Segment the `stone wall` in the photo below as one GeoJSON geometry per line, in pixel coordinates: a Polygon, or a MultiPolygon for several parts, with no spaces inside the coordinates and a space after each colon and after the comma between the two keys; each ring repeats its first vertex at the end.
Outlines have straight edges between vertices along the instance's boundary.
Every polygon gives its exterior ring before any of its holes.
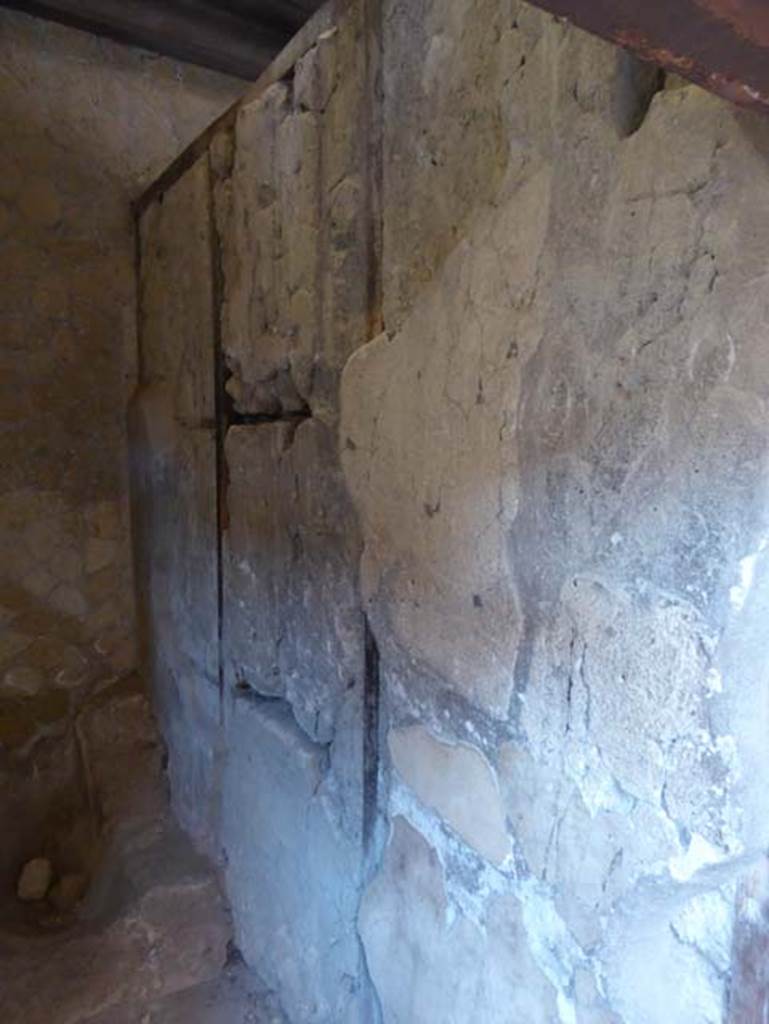
{"type": "Polygon", "coordinates": [[[89,654],[121,671],[134,666],[132,591],[126,517],[125,409],[135,378],[134,251],[129,204],[161,169],[244,89],[241,83],[5,10],[0,15],[2,130],[5,139],[0,174],[0,252],[3,263],[3,360],[0,446],[0,518],[4,614],[12,615],[17,603],[31,603],[90,648],[79,656],[18,622],[4,637],[1,649],[7,684],[13,689],[28,689],[49,679],[68,687],[87,669],[81,658],[89,654]],[[7,669],[6,658],[28,651],[7,669]]]}
{"type": "Polygon", "coordinates": [[[124,674],[137,666],[127,507],[126,408],[135,383],[136,342],[135,251],[131,203],[155,175],[244,89],[244,84],[3,9],[0,13],[0,254],[2,341],[0,380],[0,817],[16,822],[0,853],[0,882],[34,849],[50,810],[73,785],[69,759],[54,742],[71,724],[71,713],[94,686],[124,674]]]}
{"type": "Polygon", "coordinates": [[[340,376],[348,357],[371,337],[372,262],[376,258],[370,183],[373,161],[365,131],[350,131],[350,111],[369,118],[372,68],[366,11],[341,4],[322,13],[238,109],[186,157],[182,175],[149,195],[140,222],[141,276],[141,385],[132,411],[135,530],[146,656],[169,749],[169,772],[178,815],[203,848],[222,857],[240,950],[277,992],[291,1020],[356,1024],[374,1013],[355,922],[368,848],[372,847],[377,775],[376,697],[366,663],[367,630],[357,585],[361,538],[338,458],[340,376]]]}
{"type": "Polygon", "coordinates": [[[769,125],[524,5],[500,0],[370,4],[332,3],[244,100],[232,122],[209,134],[146,201],[141,219],[144,373],[135,412],[135,488],[147,648],[168,737],[177,807],[188,826],[223,857],[243,955],[267,974],[296,1024],[380,1020],[386,1023],[712,1024],[763,1019],[755,950],[763,948],[767,824],[766,517],[768,360],[765,350],[769,125]]]}

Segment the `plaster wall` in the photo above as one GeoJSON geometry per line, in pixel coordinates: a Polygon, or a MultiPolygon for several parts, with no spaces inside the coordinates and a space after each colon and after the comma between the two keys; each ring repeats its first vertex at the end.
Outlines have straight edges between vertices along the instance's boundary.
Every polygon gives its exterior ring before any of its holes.
{"type": "Polygon", "coordinates": [[[127,504],[126,410],[136,377],[135,245],[131,204],[150,180],[244,89],[245,84],[4,9],[0,11],[0,308],[0,816],[9,827],[0,852],[2,883],[13,887],[19,864],[34,853],[52,809],[72,799],[78,771],[70,756],[74,713],[96,687],[131,672],[137,663],[127,504]]]}
{"type": "MultiPolygon", "coordinates": [[[[5,10],[0,13],[2,167],[0,206],[3,344],[0,516],[3,575],[3,606],[29,601],[54,619],[66,620],[92,652],[120,672],[136,665],[126,506],[125,411],[136,373],[134,249],[130,203],[153,177],[244,89],[242,83],[5,10]]],[[[47,680],[75,686],[78,658],[31,632],[19,621],[2,638],[3,665],[11,658],[9,686],[18,678],[33,687],[33,670],[47,680]]]]}

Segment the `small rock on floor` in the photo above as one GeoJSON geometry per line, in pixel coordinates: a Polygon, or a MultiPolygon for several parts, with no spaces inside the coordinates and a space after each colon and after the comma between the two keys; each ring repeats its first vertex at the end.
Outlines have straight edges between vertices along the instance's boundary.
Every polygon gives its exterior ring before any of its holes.
{"type": "Polygon", "coordinates": [[[51,862],[46,858],[39,857],[33,859],[26,863],[21,872],[17,886],[17,893],[18,899],[24,902],[30,902],[44,899],[50,887],[53,873],[51,862]]]}

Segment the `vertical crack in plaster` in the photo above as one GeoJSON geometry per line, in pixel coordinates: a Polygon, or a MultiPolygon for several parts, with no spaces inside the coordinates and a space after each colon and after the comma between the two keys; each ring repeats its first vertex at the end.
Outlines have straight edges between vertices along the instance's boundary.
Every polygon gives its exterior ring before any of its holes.
{"type": "Polygon", "coordinates": [[[362,831],[364,851],[368,849],[372,840],[376,824],[378,808],[378,782],[380,757],[379,726],[380,702],[380,655],[377,643],[367,618],[364,613],[364,681],[363,704],[363,808],[362,831]]]}
{"type": "Polygon", "coordinates": [[[216,586],[217,632],[217,678],[219,694],[219,715],[222,722],[224,707],[224,652],[223,648],[224,606],[223,544],[225,531],[227,527],[227,471],[225,451],[226,419],[226,370],[222,339],[222,308],[224,300],[224,275],[222,259],[222,241],[220,237],[216,214],[214,190],[216,175],[210,151],[208,157],[208,213],[211,244],[213,366],[214,384],[214,417],[216,496],[216,586]]]}

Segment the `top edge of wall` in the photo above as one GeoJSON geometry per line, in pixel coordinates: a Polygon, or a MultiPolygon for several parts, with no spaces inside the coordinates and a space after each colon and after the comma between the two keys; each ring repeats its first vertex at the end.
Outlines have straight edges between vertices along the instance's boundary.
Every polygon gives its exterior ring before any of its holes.
{"type": "Polygon", "coordinates": [[[231,126],[235,121],[240,107],[257,99],[271,86],[285,77],[303,55],[315,45],[321,35],[333,27],[340,10],[355,0],[341,0],[335,3],[331,0],[319,9],[298,31],[261,74],[230,107],[182,151],[133,203],[134,214],[139,218],[157,197],[166,191],[204,154],[217,131],[231,126]]]}

